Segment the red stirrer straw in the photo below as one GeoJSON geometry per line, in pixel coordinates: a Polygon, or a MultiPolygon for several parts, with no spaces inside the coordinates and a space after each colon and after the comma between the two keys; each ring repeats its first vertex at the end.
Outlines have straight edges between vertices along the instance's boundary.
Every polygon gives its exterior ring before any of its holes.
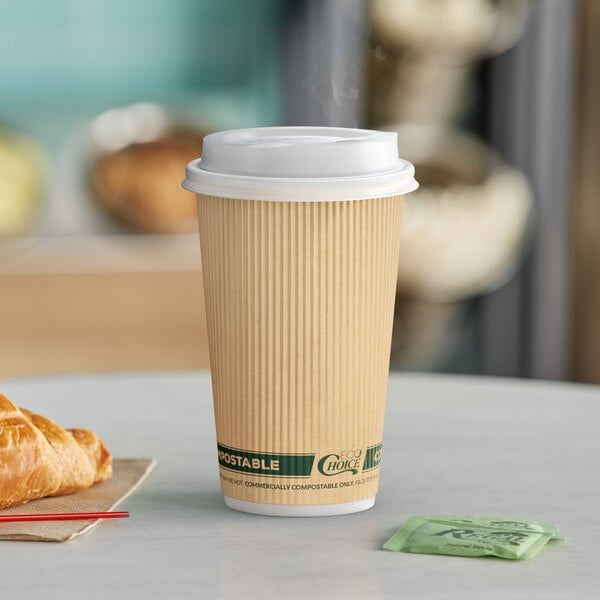
{"type": "Polygon", "coordinates": [[[38,514],[16,514],[0,515],[0,523],[7,522],[44,521],[65,520],[89,520],[109,518],[129,518],[129,512],[125,511],[115,511],[113,512],[92,512],[70,513],[38,514]]]}

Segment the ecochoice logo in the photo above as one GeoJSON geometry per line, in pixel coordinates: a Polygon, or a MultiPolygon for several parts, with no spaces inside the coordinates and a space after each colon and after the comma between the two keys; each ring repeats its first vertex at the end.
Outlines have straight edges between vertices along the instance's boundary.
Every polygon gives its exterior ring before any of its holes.
{"type": "Polygon", "coordinates": [[[218,458],[220,466],[228,470],[256,475],[266,475],[272,477],[309,477],[312,469],[315,458],[315,454],[282,454],[260,453],[237,449],[218,444],[218,458]]]}
{"type": "Polygon", "coordinates": [[[319,472],[326,476],[332,476],[348,472],[353,474],[357,474],[361,463],[362,449],[354,450],[351,449],[329,454],[322,457],[318,463],[318,468],[319,472]]]}
{"type": "Polygon", "coordinates": [[[373,469],[379,465],[381,456],[381,444],[369,447],[363,453],[363,449],[349,449],[324,455],[319,461],[317,466],[320,473],[326,476],[333,476],[345,473],[358,474],[359,470],[366,471],[373,469]]]}

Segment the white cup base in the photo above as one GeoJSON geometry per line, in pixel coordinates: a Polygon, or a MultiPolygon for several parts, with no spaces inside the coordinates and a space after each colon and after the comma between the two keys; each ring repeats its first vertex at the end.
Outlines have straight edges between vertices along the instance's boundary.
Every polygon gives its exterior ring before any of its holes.
{"type": "Polygon", "coordinates": [[[365,499],[357,501],[333,504],[317,505],[288,505],[266,504],[244,501],[225,496],[224,497],[225,504],[232,509],[243,512],[267,516],[294,517],[309,517],[332,516],[349,514],[366,510],[372,507],[375,502],[375,496],[365,499]]]}

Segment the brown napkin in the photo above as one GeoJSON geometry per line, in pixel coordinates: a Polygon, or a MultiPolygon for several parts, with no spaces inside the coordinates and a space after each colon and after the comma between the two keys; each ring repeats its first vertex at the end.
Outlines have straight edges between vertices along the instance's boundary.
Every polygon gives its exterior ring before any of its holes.
{"type": "MultiPolygon", "coordinates": [[[[156,463],[156,459],[114,459],[113,464],[113,476],[109,481],[94,485],[86,490],[75,494],[53,498],[45,498],[2,510],[0,514],[32,514],[110,511],[137,488],[151,472],[156,463]]],[[[99,520],[26,522],[0,523],[0,540],[18,540],[63,542],[72,539],[93,527],[99,520]]]]}

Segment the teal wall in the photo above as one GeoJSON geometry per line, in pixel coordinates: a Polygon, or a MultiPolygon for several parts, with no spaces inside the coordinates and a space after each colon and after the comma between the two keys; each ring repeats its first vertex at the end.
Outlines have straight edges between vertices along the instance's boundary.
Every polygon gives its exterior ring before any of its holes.
{"type": "Polygon", "coordinates": [[[44,113],[62,122],[70,116],[85,116],[115,105],[137,101],[159,101],[219,115],[218,119],[232,122],[234,126],[278,123],[281,115],[278,71],[279,47],[279,23],[285,2],[279,0],[0,0],[0,120],[26,126],[43,118],[44,113]]]}

